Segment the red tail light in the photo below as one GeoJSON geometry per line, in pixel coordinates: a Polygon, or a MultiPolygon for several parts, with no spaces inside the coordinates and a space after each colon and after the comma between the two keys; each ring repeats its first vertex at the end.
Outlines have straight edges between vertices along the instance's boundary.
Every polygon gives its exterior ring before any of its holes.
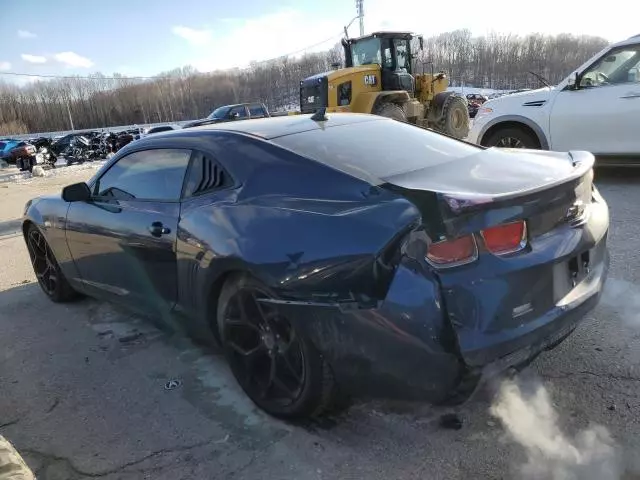
{"type": "Polygon", "coordinates": [[[426,256],[428,262],[437,267],[451,267],[469,263],[477,259],[478,253],[477,246],[473,235],[469,235],[450,240],[446,240],[434,243],[429,246],[426,256]]]}
{"type": "Polygon", "coordinates": [[[523,220],[516,222],[500,225],[486,229],[481,232],[485,244],[488,250],[493,254],[502,255],[516,252],[522,249],[526,244],[527,237],[526,224],[523,220]]]}

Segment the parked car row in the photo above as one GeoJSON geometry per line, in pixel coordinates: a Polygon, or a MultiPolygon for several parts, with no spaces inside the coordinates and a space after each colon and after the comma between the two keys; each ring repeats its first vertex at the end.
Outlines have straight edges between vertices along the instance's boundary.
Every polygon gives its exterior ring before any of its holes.
{"type": "Polygon", "coordinates": [[[114,153],[136,138],[140,138],[140,133],[136,131],[125,131],[117,133],[109,133],[97,131],[85,131],[83,132],[76,132],[57,138],[38,137],[19,141],[10,139],[0,140],[1,159],[8,163],[15,164],[20,171],[31,171],[35,165],[40,165],[44,167],[55,168],[59,157],[63,157],[68,165],[93,160],[106,158],[110,153],[114,153]]]}
{"type": "Polygon", "coordinates": [[[63,157],[66,161],[67,165],[106,158],[131,142],[154,134],[181,128],[186,128],[217,123],[256,118],[266,118],[272,116],[264,104],[255,102],[221,106],[217,108],[206,118],[194,121],[183,126],[169,124],[153,126],[145,130],[137,128],[115,132],[93,131],[75,132],[56,138],[39,137],[25,140],[5,139],[0,139],[0,159],[16,165],[21,171],[30,171],[37,165],[54,168],[59,157],[63,157]]]}

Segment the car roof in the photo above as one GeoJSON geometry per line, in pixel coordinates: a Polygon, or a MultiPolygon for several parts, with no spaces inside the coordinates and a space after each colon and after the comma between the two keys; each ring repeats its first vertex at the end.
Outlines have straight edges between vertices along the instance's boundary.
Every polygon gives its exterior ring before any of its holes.
{"type": "Polygon", "coordinates": [[[624,40],[611,44],[608,48],[613,48],[621,46],[631,45],[635,44],[640,43],[640,34],[639,34],[632,36],[624,40]]]}
{"type": "MultiPolygon", "coordinates": [[[[226,131],[231,132],[238,132],[266,139],[270,139],[282,136],[313,130],[323,130],[331,127],[373,121],[392,121],[384,117],[366,114],[344,113],[326,114],[327,121],[318,122],[311,119],[312,114],[296,115],[290,115],[257,119],[241,120],[188,128],[188,132],[226,131]]],[[[173,135],[185,134],[186,130],[180,129],[159,134],[157,138],[173,135]]]]}

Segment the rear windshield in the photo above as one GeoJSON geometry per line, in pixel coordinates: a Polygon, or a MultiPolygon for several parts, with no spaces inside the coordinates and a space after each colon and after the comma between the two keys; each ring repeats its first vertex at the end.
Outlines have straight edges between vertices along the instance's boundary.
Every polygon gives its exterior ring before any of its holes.
{"type": "Polygon", "coordinates": [[[449,162],[477,153],[481,148],[415,126],[397,121],[379,120],[344,125],[318,130],[314,130],[273,138],[272,142],[289,149],[300,155],[307,157],[374,184],[381,184],[391,177],[449,162]]]}

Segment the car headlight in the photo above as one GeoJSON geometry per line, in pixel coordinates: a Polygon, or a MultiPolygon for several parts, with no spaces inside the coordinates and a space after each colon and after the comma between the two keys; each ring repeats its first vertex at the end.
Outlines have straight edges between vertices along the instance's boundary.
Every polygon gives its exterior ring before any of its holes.
{"type": "Polygon", "coordinates": [[[489,115],[489,114],[493,113],[493,109],[490,107],[483,106],[479,108],[476,115],[476,118],[489,115]]]}

